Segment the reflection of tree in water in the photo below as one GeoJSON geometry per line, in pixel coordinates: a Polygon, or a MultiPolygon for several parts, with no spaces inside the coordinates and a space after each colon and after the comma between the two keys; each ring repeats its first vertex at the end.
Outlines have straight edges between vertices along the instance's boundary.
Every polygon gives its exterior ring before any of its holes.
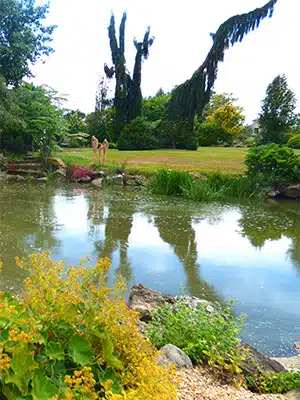
{"type": "Polygon", "coordinates": [[[90,233],[97,231],[97,225],[99,228],[99,224],[105,224],[105,239],[100,241],[95,241],[96,251],[99,257],[107,257],[112,258],[114,252],[119,250],[120,262],[115,274],[121,274],[128,281],[130,281],[132,275],[131,264],[128,259],[128,240],[133,224],[133,216],[136,210],[136,206],[134,201],[126,201],[126,198],[121,197],[116,199],[114,197],[106,199],[104,206],[104,198],[99,198],[99,192],[92,192],[88,194],[89,208],[88,214],[91,224],[90,233]]]}
{"type": "Polygon", "coordinates": [[[15,286],[17,280],[19,286],[23,276],[20,270],[16,269],[14,260],[15,256],[24,256],[31,253],[46,249],[50,249],[59,245],[58,240],[54,237],[55,221],[54,201],[55,189],[48,186],[21,184],[2,184],[0,199],[0,257],[4,262],[3,276],[9,285],[15,286]]]}
{"type": "Polygon", "coordinates": [[[213,287],[209,285],[200,278],[200,267],[197,261],[198,256],[197,251],[195,232],[192,226],[192,221],[190,215],[181,215],[176,214],[172,215],[155,216],[155,224],[163,241],[171,245],[176,255],[179,259],[184,267],[187,278],[187,288],[190,294],[213,301],[218,301],[220,300],[213,287]]]}
{"type": "Polygon", "coordinates": [[[275,241],[285,237],[292,239],[292,245],[287,254],[300,273],[300,204],[296,201],[288,201],[278,200],[280,201],[271,200],[266,206],[257,208],[253,207],[241,208],[242,216],[239,222],[243,235],[247,237],[253,246],[260,248],[262,248],[268,240],[275,241]]]}

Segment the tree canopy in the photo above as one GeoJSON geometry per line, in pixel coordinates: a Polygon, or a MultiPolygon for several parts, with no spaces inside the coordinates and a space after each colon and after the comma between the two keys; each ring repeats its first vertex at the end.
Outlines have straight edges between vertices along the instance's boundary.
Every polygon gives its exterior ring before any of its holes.
{"type": "Polygon", "coordinates": [[[295,113],[296,103],[296,99],[295,95],[291,89],[289,89],[285,75],[278,75],[268,87],[266,92],[266,96],[263,101],[262,110],[259,119],[260,132],[262,143],[282,143],[286,141],[286,135],[290,129],[291,132],[297,125],[297,117],[295,113]]]}
{"type": "Polygon", "coordinates": [[[150,37],[150,27],[148,27],[141,43],[134,39],[134,43],[136,50],[135,64],[132,79],[126,67],[125,48],[125,29],[127,14],[124,12],[119,29],[119,44],[117,39],[115,25],[115,18],[112,14],[108,29],[113,66],[110,68],[105,64],[104,69],[108,78],[112,78],[115,76],[116,82],[114,103],[116,114],[116,138],[118,138],[120,133],[124,126],[137,117],[141,115],[142,111],[141,75],[142,67],[142,60],[148,58],[149,53],[149,49],[152,45],[154,41],[154,37],[150,37]]]}
{"type": "Polygon", "coordinates": [[[170,120],[188,120],[193,121],[195,115],[202,116],[205,105],[209,102],[214,84],[217,77],[218,68],[218,64],[224,60],[225,51],[236,43],[241,42],[246,35],[251,31],[259,27],[261,21],[268,17],[272,17],[274,8],[278,0],[270,0],[262,8],[257,8],[251,12],[231,17],[220,26],[216,33],[212,34],[213,44],[204,62],[194,73],[191,78],[174,89],[169,105],[169,111],[168,115],[170,120]]]}
{"type": "Polygon", "coordinates": [[[39,6],[35,6],[35,0],[0,0],[0,8],[1,12],[0,23],[0,74],[4,77],[7,84],[18,85],[24,77],[31,76],[30,65],[35,63],[44,55],[48,56],[53,50],[49,43],[52,41],[51,36],[56,26],[45,26],[43,23],[48,11],[49,5],[39,6]]]}

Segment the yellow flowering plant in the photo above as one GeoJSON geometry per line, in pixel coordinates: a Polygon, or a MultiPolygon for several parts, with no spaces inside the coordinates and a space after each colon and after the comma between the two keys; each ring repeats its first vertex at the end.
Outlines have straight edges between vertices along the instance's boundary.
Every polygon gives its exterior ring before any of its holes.
{"type": "Polygon", "coordinates": [[[89,265],[88,258],[83,259],[79,266],[67,266],[61,262],[53,261],[49,252],[29,256],[28,260],[17,258],[17,265],[29,273],[23,292],[17,298],[5,293],[0,293],[0,398],[15,399],[50,400],[66,399],[149,400],[170,400],[177,399],[173,369],[164,370],[156,364],[158,353],[149,341],[139,334],[137,327],[138,314],[128,308],[122,295],[127,288],[121,276],[112,288],[107,288],[107,275],[111,265],[109,259],[99,259],[95,266],[89,265]]]}

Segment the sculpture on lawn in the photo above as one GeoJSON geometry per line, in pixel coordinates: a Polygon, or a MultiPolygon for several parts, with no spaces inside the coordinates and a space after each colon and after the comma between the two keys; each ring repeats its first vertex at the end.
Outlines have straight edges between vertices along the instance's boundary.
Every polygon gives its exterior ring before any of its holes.
{"type": "Polygon", "coordinates": [[[99,159],[100,165],[101,165],[105,166],[107,161],[107,157],[109,145],[109,141],[108,143],[107,139],[104,139],[103,143],[99,143],[98,139],[94,136],[92,136],[92,140],[93,158],[93,165],[95,165],[97,161],[97,152],[99,149],[99,159]]]}

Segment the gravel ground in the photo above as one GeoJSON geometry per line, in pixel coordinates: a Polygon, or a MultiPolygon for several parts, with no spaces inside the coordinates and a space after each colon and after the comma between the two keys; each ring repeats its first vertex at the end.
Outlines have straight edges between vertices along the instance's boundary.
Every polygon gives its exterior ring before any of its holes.
{"type": "Polygon", "coordinates": [[[198,367],[192,370],[182,370],[177,373],[181,381],[178,400],[252,400],[283,400],[287,397],[280,395],[263,395],[255,394],[242,388],[236,388],[231,386],[223,385],[217,382],[215,378],[210,373],[208,370],[201,367],[198,367]]]}

